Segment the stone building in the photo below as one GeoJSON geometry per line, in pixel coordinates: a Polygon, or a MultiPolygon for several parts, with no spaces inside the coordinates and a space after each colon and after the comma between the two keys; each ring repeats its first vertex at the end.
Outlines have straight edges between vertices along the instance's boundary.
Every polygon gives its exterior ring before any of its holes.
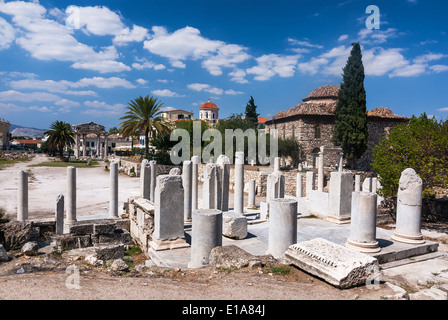
{"type": "Polygon", "coordinates": [[[194,116],[194,112],[190,112],[180,109],[176,109],[174,110],[168,110],[164,111],[161,113],[161,117],[162,117],[168,121],[168,122],[173,123],[183,120],[192,120],[194,116]]]}
{"type": "Polygon", "coordinates": [[[215,124],[218,122],[219,118],[219,108],[213,103],[209,101],[201,105],[199,109],[199,120],[205,121],[211,124],[215,124]]]}
{"type": "MultiPolygon", "coordinates": [[[[265,123],[267,132],[273,129],[277,129],[280,138],[294,138],[299,142],[302,148],[301,157],[300,161],[305,162],[309,166],[316,167],[319,149],[321,146],[330,147],[335,146],[331,141],[335,123],[335,118],[334,113],[338,99],[339,86],[335,85],[325,85],[314,90],[297,105],[287,110],[280,111],[269,121],[265,123]]],[[[373,148],[388,131],[397,124],[409,121],[409,118],[396,115],[389,109],[384,107],[380,107],[367,112],[369,136],[368,143],[368,149],[358,161],[358,168],[367,170],[370,169],[370,164],[372,160],[372,152],[373,148]]],[[[336,165],[337,155],[333,155],[325,158],[325,167],[331,167],[336,165]]]]}
{"type": "Polygon", "coordinates": [[[8,148],[10,144],[10,140],[11,136],[10,131],[10,127],[11,125],[9,121],[2,119],[0,119],[0,150],[8,148]]]}

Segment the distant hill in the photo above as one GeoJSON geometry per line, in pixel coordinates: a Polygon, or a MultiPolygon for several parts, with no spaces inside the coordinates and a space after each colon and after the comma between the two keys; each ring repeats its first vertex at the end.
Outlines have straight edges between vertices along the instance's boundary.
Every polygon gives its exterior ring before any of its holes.
{"type": "Polygon", "coordinates": [[[48,130],[42,129],[24,127],[17,125],[11,124],[10,131],[12,136],[20,136],[32,138],[38,136],[43,136],[43,133],[48,130]]]}

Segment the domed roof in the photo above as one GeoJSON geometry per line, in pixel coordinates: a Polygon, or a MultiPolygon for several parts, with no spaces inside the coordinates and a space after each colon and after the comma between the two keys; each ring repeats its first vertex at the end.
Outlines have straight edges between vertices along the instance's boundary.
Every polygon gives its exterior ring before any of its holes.
{"type": "Polygon", "coordinates": [[[368,117],[369,116],[385,118],[401,118],[408,119],[405,117],[399,116],[393,113],[391,109],[384,107],[379,107],[372,109],[373,110],[367,112],[368,117]]]}
{"type": "Polygon", "coordinates": [[[305,102],[310,100],[327,99],[337,99],[340,86],[334,85],[324,85],[314,90],[304,99],[302,100],[305,102]]]}
{"type": "Polygon", "coordinates": [[[200,108],[201,109],[207,109],[205,108],[211,109],[209,108],[214,109],[220,109],[216,106],[217,105],[209,101],[204,103],[203,103],[200,108]]]}

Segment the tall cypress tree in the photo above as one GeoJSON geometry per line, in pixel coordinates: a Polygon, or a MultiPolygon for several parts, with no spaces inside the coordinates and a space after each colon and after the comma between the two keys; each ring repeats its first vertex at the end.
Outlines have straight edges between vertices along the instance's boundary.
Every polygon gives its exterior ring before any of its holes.
{"type": "Polygon", "coordinates": [[[335,125],[333,135],[333,140],[334,144],[342,147],[346,159],[351,162],[352,169],[355,163],[355,160],[360,158],[367,148],[368,138],[367,116],[366,109],[366,94],[364,86],[364,80],[365,76],[360,45],[359,43],[353,43],[351,52],[343,71],[343,82],[341,84],[338,96],[338,102],[335,111],[335,125]]]}
{"type": "Polygon", "coordinates": [[[256,111],[257,106],[256,106],[254,102],[254,98],[251,96],[246,106],[245,112],[245,116],[246,118],[251,120],[254,124],[254,127],[256,127],[258,123],[258,118],[259,114],[256,111]]]}

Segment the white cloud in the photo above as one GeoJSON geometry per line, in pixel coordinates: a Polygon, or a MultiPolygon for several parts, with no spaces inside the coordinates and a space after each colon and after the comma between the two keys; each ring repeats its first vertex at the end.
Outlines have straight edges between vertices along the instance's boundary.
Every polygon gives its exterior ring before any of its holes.
{"type": "Polygon", "coordinates": [[[15,32],[12,26],[5,20],[1,17],[0,18],[0,50],[7,49],[8,49],[15,38],[15,32]]]}
{"type": "MultiPolygon", "coordinates": [[[[20,35],[16,40],[16,43],[25,50],[29,52],[31,56],[39,60],[49,61],[54,60],[58,61],[73,62],[72,67],[97,71],[102,73],[113,72],[129,71],[130,67],[126,66],[121,62],[115,61],[118,57],[115,47],[110,47],[98,52],[91,47],[80,42],[73,37],[74,32],[63,24],[56,21],[44,18],[47,10],[37,2],[33,2],[13,1],[15,2],[0,3],[0,11],[12,16],[12,20],[20,35]]],[[[116,18],[111,18],[110,10],[102,8],[102,15],[96,16],[89,11],[79,7],[80,13],[80,26],[86,33],[99,35],[119,33],[124,27],[116,18]]]]}
{"type": "Polygon", "coordinates": [[[171,91],[167,89],[162,89],[164,90],[155,90],[151,91],[153,94],[158,96],[165,97],[183,97],[183,96],[171,91]]]}
{"type": "Polygon", "coordinates": [[[78,107],[80,106],[80,104],[79,102],[73,101],[66,99],[62,99],[60,100],[55,102],[54,104],[60,106],[67,108],[78,107]]]}
{"type": "Polygon", "coordinates": [[[396,48],[387,49],[379,48],[372,48],[374,49],[363,51],[363,62],[365,67],[365,71],[366,75],[382,76],[394,70],[406,67],[409,63],[401,53],[402,49],[396,48]]]}
{"type": "Polygon", "coordinates": [[[83,78],[75,82],[64,80],[59,81],[49,80],[27,79],[22,80],[10,81],[9,84],[12,88],[20,90],[24,89],[43,90],[51,92],[75,95],[96,95],[96,93],[92,91],[81,91],[69,90],[72,89],[83,88],[92,86],[104,89],[110,89],[118,87],[121,87],[129,89],[135,88],[135,85],[129,82],[128,80],[116,77],[105,78],[101,77],[95,77],[91,78],[83,78]]]}
{"type": "Polygon", "coordinates": [[[342,35],[338,38],[339,43],[340,41],[344,41],[348,39],[348,35],[346,34],[344,34],[342,35]]]}
{"type": "Polygon", "coordinates": [[[411,64],[404,66],[405,67],[395,69],[389,76],[392,77],[410,77],[419,75],[425,73],[427,65],[428,64],[411,64]]]}
{"type": "Polygon", "coordinates": [[[300,56],[296,55],[289,56],[274,54],[267,54],[269,55],[264,55],[256,59],[258,64],[252,68],[246,69],[247,74],[251,74],[255,75],[254,79],[259,81],[263,81],[268,80],[274,76],[277,75],[281,77],[290,77],[294,75],[298,60],[300,56]]]}
{"type": "Polygon", "coordinates": [[[312,58],[310,61],[301,63],[298,64],[298,69],[303,73],[313,75],[319,72],[321,66],[326,65],[328,64],[329,60],[321,57],[319,58],[312,58]]]}
{"type": "Polygon", "coordinates": [[[42,101],[56,101],[62,99],[58,96],[50,93],[44,92],[33,92],[27,93],[19,92],[15,90],[7,90],[9,91],[4,91],[0,92],[0,101],[19,101],[23,102],[42,101]]]}
{"type": "Polygon", "coordinates": [[[25,108],[11,103],[4,103],[0,102],[0,110],[3,114],[7,114],[15,112],[21,112],[25,111],[25,108]]]}
{"type": "Polygon", "coordinates": [[[231,78],[231,82],[232,81],[243,84],[249,82],[245,77],[247,74],[244,70],[240,69],[236,69],[228,74],[231,78]]]}
{"type": "Polygon", "coordinates": [[[448,112],[448,107],[444,107],[446,108],[441,108],[437,109],[437,111],[448,112]]]}
{"type": "Polygon", "coordinates": [[[122,104],[116,104],[110,105],[103,101],[93,100],[95,101],[85,101],[84,104],[88,109],[81,112],[84,114],[94,115],[95,116],[114,115],[114,116],[124,112],[126,106],[122,104]]]}
{"type": "Polygon", "coordinates": [[[232,89],[228,89],[230,90],[226,90],[225,93],[225,94],[230,95],[237,95],[244,94],[244,92],[240,91],[236,91],[232,89]]]}
{"type": "Polygon", "coordinates": [[[142,63],[133,63],[132,66],[134,69],[141,70],[148,69],[161,70],[166,68],[165,65],[161,64],[156,64],[152,62],[148,61],[146,61],[142,63]]]}
{"type": "Polygon", "coordinates": [[[429,53],[427,54],[426,54],[419,56],[413,60],[415,64],[416,63],[426,63],[432,61],[439,60],[443,58],[448,57],[448,55],[439,53],[429,53]]]}
{"type": "Polygon", "coordinates": [[[188,88],[192,90],[200,92],[203,91],[214,94],[218,95],[222,95],[224,91],[224,90],[219,88],[213,87],[207,84],[194,83],[192,84],[187,85],[187,89],[188,88]]]}
{"type": "Polygon", "coordinates": [[[134,25],[131,31],[129,28],[124,28],[113,40],[114,43],[118,45],[123,45],[129,42],[141,42],[148,38],[148,30],[145,28],[138,26],[134,25]]]}
{"type": "Polygon", "coordinates": [[[90,7],[76,7],[79,14],[79,27],[87,33],[92,34],[99,36],[112,35],[117,35],[121,33],[125,27],[121,20],[120,16],[106,7],[98,6],[93,7],[89,6],[90,7]]]}
{"type": "Polygon", "coordinates": [[[48,112],[52,112],[53,110],[52,108],[46,107],[31,106],[30,108],[29,106],[29,110],[41,112],[47,113],[48,112]]]}
{"type": "Polygon", "coordinates": [[[358,32],[359,40],[363,44],[380,44],[385,43],[390,39],[396,38],[399,34],[397,29],[393,28],[389,28],[384,30],[382,29],[376,30],[378,29],[371,29],[363,28],[358,32]]]}
{"type": "Polygon", "coordinates": [[[321,45],[313,44],[307,39],[302,40],[302,41],[291,38],[288,38],[288,41],[294,45],[302,46],[310,48],[317,48],[321,49],[324,47],[321,45]]]}
{"type": "Polygon", "coordinates": [[[437,73],[448,71],[448,65],[435,65],[428,67],[433,71],[437,73]]]}
{"type": "Polygon", "coordinates": [[[140,78],[136,80],[135,80],[138,84],[142,85],[146,85],[148,82],[149,81],[140,78]]]}
{"type": "Polygon", "coordinates": [[[238,64],[247,60],[251,57],[246,52],[247,48],[233,44],[227,44],[223,41],[211,40],[203,37],[198,29],[187,26],[170,33],[164,27],[154,26],[152,29],[153,33],[152,38],[144,42],[144,48],[153,53],[169,59],[171,66],[178,68],[186,68],[185,60],[203,60],[202,65],[211,75],[222,75],[222,67],[233,68],[238,64]]]}

